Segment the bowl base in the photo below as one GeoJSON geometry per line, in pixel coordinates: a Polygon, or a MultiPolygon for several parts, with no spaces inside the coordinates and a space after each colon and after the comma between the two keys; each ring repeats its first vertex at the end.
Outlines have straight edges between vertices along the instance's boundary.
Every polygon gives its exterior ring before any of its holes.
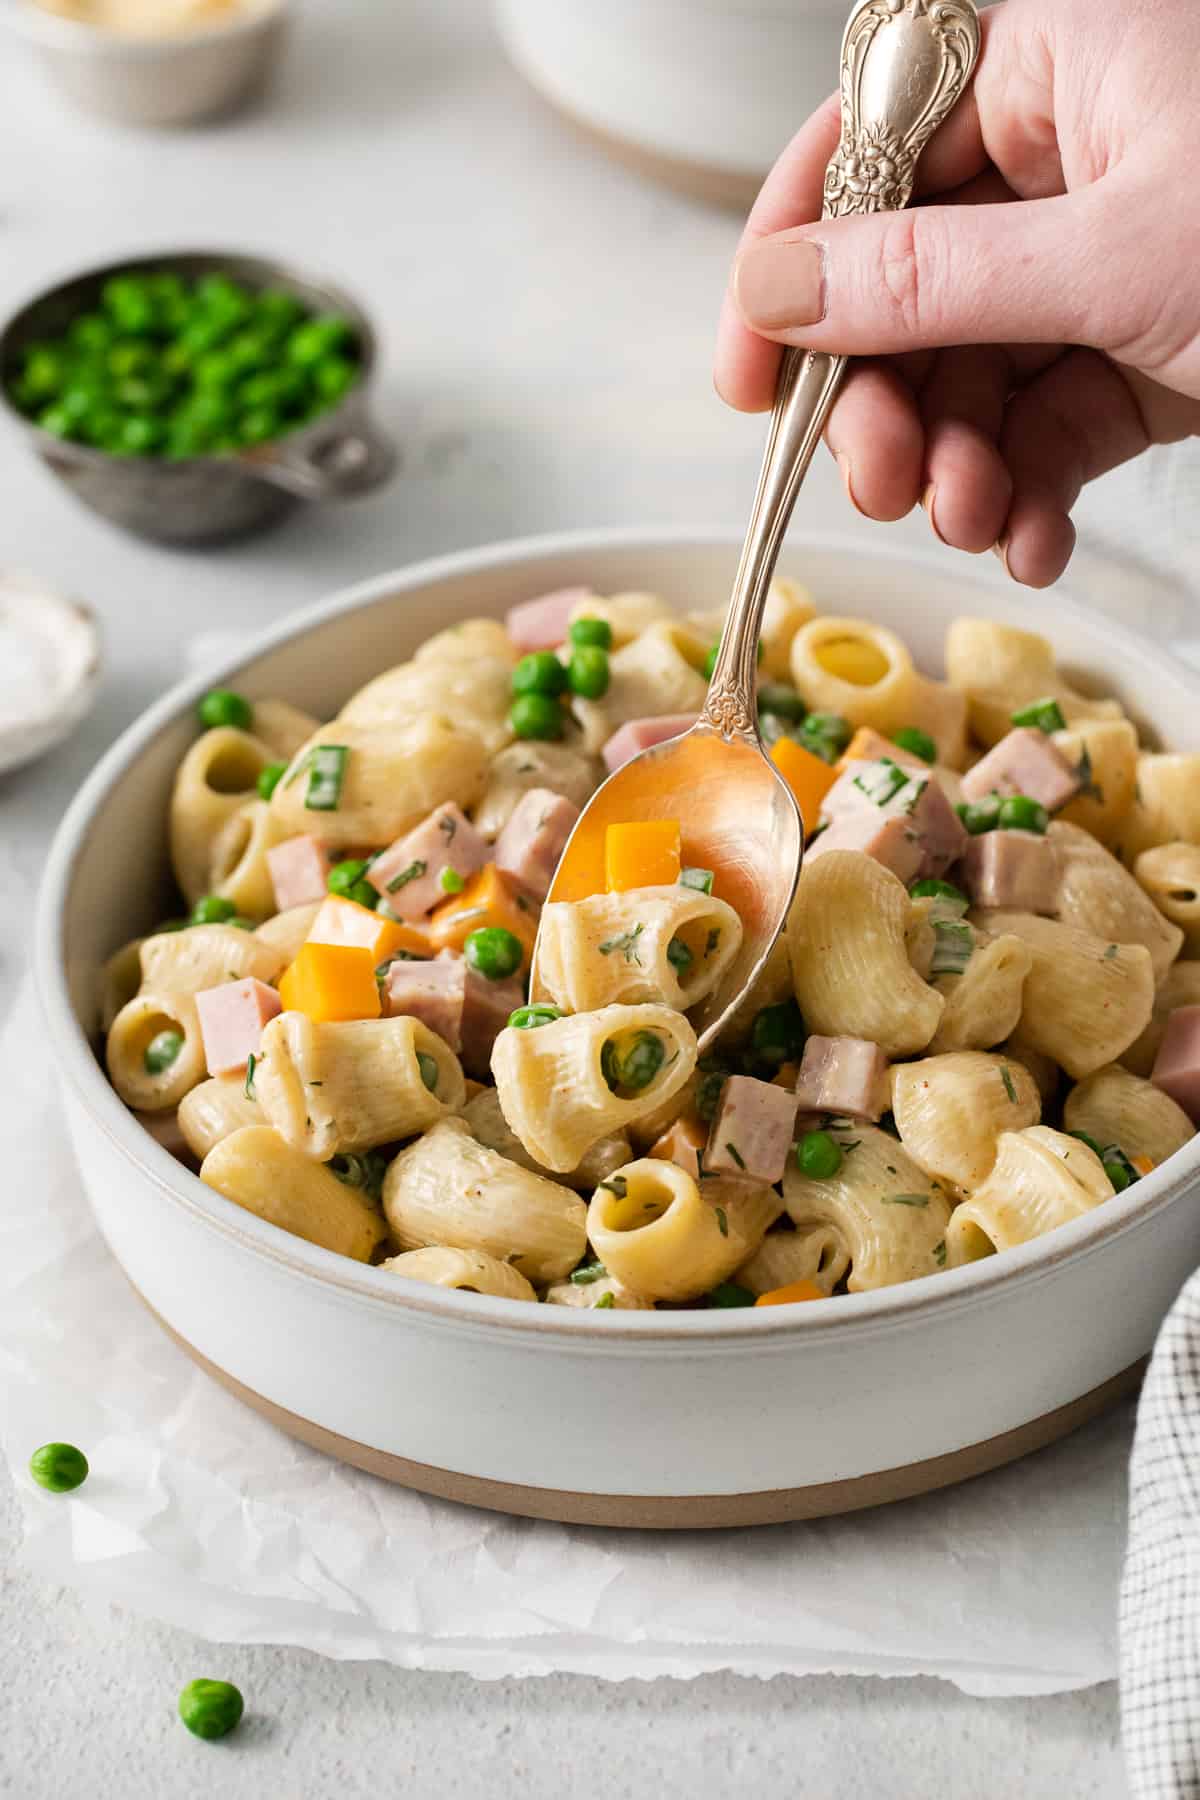
{"type": "Polygon", "coordinates": [[[1148,1359],[1141,1360],[1080,1397],[1010,1431],[941,1456],[845,1480],[749,1493],[670,1496],[582,1493],[509,1483],[434,1467],[351,1440],[279,1406],[216,1366],[166,1322],[134,1287],[134,1291],[167,1335],[213,1380],[287,1434],[336,1459],[401,1486],[466,1505],[521,1516],[565,1523],[628,1529],[697,1530],[776,1524],[852,1512],[909,1498],[973,1478],[1043,1448],[1074,1431],[1139,1389],[1148,1359]]]}

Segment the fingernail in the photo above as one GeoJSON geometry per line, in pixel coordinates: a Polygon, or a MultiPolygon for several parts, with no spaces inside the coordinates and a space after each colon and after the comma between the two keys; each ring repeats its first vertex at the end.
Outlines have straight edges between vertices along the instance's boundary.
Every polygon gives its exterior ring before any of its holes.
{"type": "Polygon", "coordinates": [[[1001,563],[1007,576],[1012,577],[1008,562],[1008,556],[1009,544],[1007,538],[1002,538],[993,545],[993,553],[1001,563]]]}
{"type": "Polygon", "coordinates": [[[940,542],[947,543],[938,526],[935,509],[936,505],[936,485],[930,482],[924,491],[921,502],[923,508],[926,512],[931,528],[940,542]]]}
{"type": "Polygon", "coordinates": [[[747,324],[762,331],[814,325],[824,317],[825,308],[824,256],[821,244],[805,239],[785,240],[775,239],[752,245],[738,258],[733,281],[734,298],[747,324]]]}
{"type": "Polygon", "coordinates": [[[845,453],[837,453],[836,460],[844,485],[847,496],[856,510],[862,513],[862,509],[858,502],[854,493],[850,463],[848,457],[845,453]]]}

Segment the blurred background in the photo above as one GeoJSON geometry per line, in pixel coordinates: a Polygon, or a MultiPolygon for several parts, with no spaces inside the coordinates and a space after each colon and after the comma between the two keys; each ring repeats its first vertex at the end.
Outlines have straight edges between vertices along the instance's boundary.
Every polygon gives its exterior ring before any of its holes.
{"type": "MultiPolygon", "coordinates": [[[[80,27],[25,0],[0,0],[0,315],[86,267],[189,247],[247,252],[327,276],[363,306],[381,340],[371,410],[399,451],[396,476],[363,500],[298,510],[268,534],[190,551],[142,541],[82,507],[30,453],[12,416],[0,420],[5,500],[0,568],[24,568],[94,606],[107,632],[107,678],[98,710],[73,744],[21,778],[21,807],[44,814],[116,731],[180,672],[186,642],[200,631],[251,630],[334,589],[417,557],[512,535],[604,524],[741,524],[753,489],[764,425],[729,412],[714,395],[709,369],[715,320],[743,208],[769,161],[834,78],[842,0],[403,0],[284,0],[289,30],[263,50],[267,86],[225,117],[166,130],[113,122],[94,106],[187,108],[196,74],[164,62],[121,82],[78,45],[80,27]]],[[[1093,488],[1079,511],[1087,545],[1072,583],[1084,595],[1169,637],[1186,630],[1186,586],[1197,548],[1197,456],[1159,452],[1093,488]]],[[[856,518],[823,456],[801,498],[794,531],[885,531],[856,518]]],[[[218,0],[51,0],[59,8],[184,7],[218,0]]],[[[931,543],[920,515],[893,529],[898,541],[931,543]]]]}

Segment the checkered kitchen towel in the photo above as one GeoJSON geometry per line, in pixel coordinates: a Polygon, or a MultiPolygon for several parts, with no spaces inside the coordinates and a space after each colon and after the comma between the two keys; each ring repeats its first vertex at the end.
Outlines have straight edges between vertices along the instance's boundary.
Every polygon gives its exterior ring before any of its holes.
{"type": "Polygon", "coordinates": [[[1142,1393],[1131,1466],[1131,1503],[1129,1540],[1121,1594],[1121,1670],[1123,1738],[1132,1791],[1137,1800],[1200,1800],[1200,1271],[1184,1287],[1161,1331],[1142,1393]]]}

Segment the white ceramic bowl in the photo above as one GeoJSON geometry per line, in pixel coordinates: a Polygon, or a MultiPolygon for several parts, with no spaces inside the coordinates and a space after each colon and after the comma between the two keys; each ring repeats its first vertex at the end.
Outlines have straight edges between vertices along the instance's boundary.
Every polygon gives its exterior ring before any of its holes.
{"type": "Polygon", "coordinates": [[[124,124],[158,127],[181,126],[231,112],[259,92],[279,54],[288,25],[288,0],[251,0],[235,17],[186,32],[153,38],[122,35],[46,11],[31,0],[5,0],[4,17],[28,43],[48,76],[68,98],[87,111],[124,124]]]}
{"type": "Polygon", "coordinates": [[[496,0],[497,23],[512,60],[537,90],[577,125],[643,170],[701,197],[744,209],[772,162],[808,116],[838,86],[839,52],[850,0],[605,0],[496,0]]]}
{"type": "MultiPolygon", "coordinates": [[[[612,532],[537,540],[444,558],[367,583],[276,628],[250,654],[175,689],[119,740],[75,800],[51,853],[39,910],[37,968],[71,1136],[99,1224],[136,1290],[193,1355],[287,1430],[411,1486],[521,1513],[616,1524],[707,1525],[775,1520],[872,1504],[976,1473],[1057,1437],[1130,1386],[1181,1280],[1200,1260],[1200,1138],[1146,1179],[1086,1217],[1015,1252],[913,1283],[810,1307],[642,1314],[525,1306],[412,1284],[288,1236],[203,1186],[142,1131],[111,1090],[93,1050],[95,971],[111,950],[166,911],[169,891],[164,819],[174,769],[194,734],[194,702],[214,681],[330,714],[351,690],[445,624],[566,584],[655,589],[693,608],[723,602],[738,549],[730,538],[612,532]]],[[[1031,599],[947,554],[925,560],[824,542],[792,543],[782,562],[832,610],[870,616],[904,633],[924,667],[936,672],[948,620],[972,609],[1045,631],[1066,667],[1119,694],[1174,746],[1200,749],[1200,680],[1133,636],[1058,597],[1031,599]]]]}

